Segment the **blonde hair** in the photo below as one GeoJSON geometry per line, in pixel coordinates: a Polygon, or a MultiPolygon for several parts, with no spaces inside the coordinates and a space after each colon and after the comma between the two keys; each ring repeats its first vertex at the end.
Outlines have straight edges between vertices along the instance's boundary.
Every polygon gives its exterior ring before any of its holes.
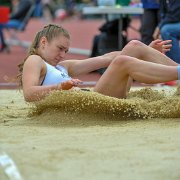
{"type": "Polygon", "coordinates": [[[47,41],[49,42],[56,37],[59,37],[57,36],[62,35],[69,39],[70,39],[70,36],[67,30],[62,27],[55,24],[50,24],[46,26],[44,26],[44,28],[42,30],[37,33],[31,45],[31,47],[30,47],[26,57],[23,61],[23,62],[18,65],[19,71],[19,75],[18,73],[17,78],[19,82],[19,85],[21,88],[22,84],[22,73],[24,64],[27,58],[31,55],[38,55],[37,49],[39,48],[39,43],[42,37],[46,37],[47,41]]]}

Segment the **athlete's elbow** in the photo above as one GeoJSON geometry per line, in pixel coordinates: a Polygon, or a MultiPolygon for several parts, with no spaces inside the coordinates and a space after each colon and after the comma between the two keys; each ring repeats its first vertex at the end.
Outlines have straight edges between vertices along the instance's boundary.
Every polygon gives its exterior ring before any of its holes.
{"type": "Polygon", "coordinates": [[[37,95],[34,94],[29,92],[25,92],[23,93],[24,97],[24,100],[27,102],[34,102],[40,100],[37,95]]]}
{"type": "Polygon", "coordinates": [[[24,95],[24,100],[27,102],[34,102],[34,99],[31,97],[25,94],[24,95]]]}

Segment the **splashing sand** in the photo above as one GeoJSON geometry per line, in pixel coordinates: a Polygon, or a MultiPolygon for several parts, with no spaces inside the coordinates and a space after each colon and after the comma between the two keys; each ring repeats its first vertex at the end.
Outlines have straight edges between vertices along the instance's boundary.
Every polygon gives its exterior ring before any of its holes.
{"type": "Polygon", "coordinates": [[[180,98],[179,94],[180,88],[177,88],[176,92],[170,95],[164,91],[153,90],[150,88],[144,88],[130,93],[129,94],[127,99],[119,99],[102,95],[95,92],[73,91],[56,91],[52,93],[45,99],[39,102],[35,103],[35,106],[31,112],[31,115],[35,116],[39,116],[39,115],[44,113],[52,115],[58,113],[62,112],[66,114],[72,113],[76,116],[80,114],[80,113],[93,115],[94,114],[103,116],[109,118],[109,117],[113,118],[117,120],[122,119],[129,119],[142,118],[140,119],[149,118],[176,118],[180,117],[180,98]]]}

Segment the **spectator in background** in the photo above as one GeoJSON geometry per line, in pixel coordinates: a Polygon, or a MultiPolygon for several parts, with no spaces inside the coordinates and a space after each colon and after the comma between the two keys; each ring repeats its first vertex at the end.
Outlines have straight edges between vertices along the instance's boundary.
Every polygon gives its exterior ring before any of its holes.
{"type": "Polygon", "coordinates": [[[74,14],[75,0],[66,0],[64,1],[66,10],[68,15],[70,15],[70,16],[74,14]]]}
{"type": "Polygon", "coordinates": [[[18,28],[20,25],[25,16],[32,4],[32,1],[30,0],[11,0],[11,2],[13,6],[13,8],[15,8],[10,16],[10,18],[8,22],[6,23],[0,23],[0,39],[1,47],[0,52],[1,52],[7,49],[7,45],[6,45],[3,33],[3,29],[6,28],[18,28]]]}
{"type": "Polygon", "coordinates": [[[52,0],[41,0],[42,6],[42,14],[46,21],[49,22],[53,21],[54,17],[54,11],[53,6],[55,6],[55,2],[52,0]]]}
{"type": "Polygon", "coordinates": [[[42,15],[42,5],[41,0],[34,0],[35,5],[34,16],[37,17],[41,17],[42,15]]]}
{"type": "Polygon", "coordinates": [[[141,32],[141,36],[142,42],[146,44],[147,45],[151,43],[154,39],[153,38],[153,34],[158,24],[159,16],[159,4],[158,0],[141,0],[143,5],[144,11],[142,18],[141,32]]]}
{"type": "Polygon", "coordinates": [[[165,40],[172,40],[172,47],[170,51],[166,53],[166,55],[175,61],[179,64],[180,64],[180,0],[160,0],[160,21],[159,25],[156,29],[155,33],[154,34],[154,38],[159,38],[157,37],[161,34],[162,39],[165,40]]]}

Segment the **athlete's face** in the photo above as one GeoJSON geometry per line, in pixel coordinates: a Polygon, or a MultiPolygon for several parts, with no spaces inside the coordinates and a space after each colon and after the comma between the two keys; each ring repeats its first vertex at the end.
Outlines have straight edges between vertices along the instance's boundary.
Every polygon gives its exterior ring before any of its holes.
{"type": "Polygon", "coordinates": [[[59,35],[59,36],[53,39],[52,39],[49,43],[45,37],[44,36],[41,40],[41,54],[45,61],[46,61],[50,64],[54,66],[56,66],[60,61],[64,60],[65,56],[69,49],[70,44],[70,40],[66,37],[62,35],[59,35]]]}

